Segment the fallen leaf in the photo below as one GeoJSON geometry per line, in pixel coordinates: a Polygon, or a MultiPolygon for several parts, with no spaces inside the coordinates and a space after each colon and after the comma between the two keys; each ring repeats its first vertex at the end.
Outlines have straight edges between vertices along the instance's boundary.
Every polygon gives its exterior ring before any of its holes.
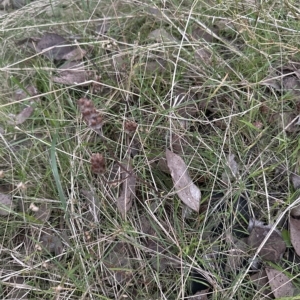
{"type": "Polygon", "coordinates": [[[271,229],[272,232],[269,238],[264,244],[258,254],[264,261],[279,262],[283,255],[286,250],[286,245],[282,237],[281,233],[277,230],[273,230],[271,225],[263,225],[263,223],[256,220],[250,220],[249,224],[249,228],[250,234],[247,240],[247,242],[251,249],[255,251],[258,249],[271,229]]]}
{"type": "Polygon", "coordinates": [[[100,208],[100,203],[101,203],[99,198],[95,191],[91,189],[90,190],[82,189],[80,191],[82,195],[86,198],[89,210],[89,214],[87,218],[88,220],[92,220],[96,223],[97,222],[99,222],[100,208]]]}
{"type": "Polygon", "coordinates": [[[209,289],[205,289],[205,290],[200,291],[195,294],[191,299],[192,300],[192,299],[195,300],[208,300],[208,296],[210,293],[209,294],[209,289]]]}
{"type": "Polygon", "coordinates": [[[300,176],[298,174],[294,173],[290,175],[292,176],[290,177],[293,184],[293,186],[295,190],[300,189],[300,176]]]}
{"type": "Polygon", "coordinates": [[[0,3],[0,9],[4,9],[4,10],[11,5],[11,0],[1,0],[0,3]]]}
{"type": "Polygon", "coordinates": [[[235,155],[233,154],[229,154],[227,159],[227,163],[226,163],[229,168],[229,170],[224,172],[222,175],[222,181],[227,184],[229,184],[233,178],[234,180],[238,175],[239,167],[236,161],[235,160],[235,155]]]}
{"type": "Polygon", "coordinates": [[[197,24],[194,24],[192,30],[192,37],[197,40],[202,39],[208,43],[212,43],[216,41],[216,38],[212,35],[215,34],[217,35],[219,32],[219,28],[214,28],[206,30],[202,28],[197,24]],[[211,32],[211,33],[209,32],[210,30],[211,32]],[[212,33],[214,34],[211,34],[212,33]]]}
{"type": "MultiPolygon", "coordinates": [[[[14,99],[15,101],[19,101],[28,98],[30,96],[34,96],[38,95],[38,91],[36,87],[32,85],[27,85],[24,91],[24,89],[17,89],[14,93],[14,99]]],[[[36,99],[33,101],[38,101],[41,99],[37,98],[33,98],[36,99]]]]}
{"type": "Polygon", "coordinates": [[[14,125],[19,125],[23,123],[31,116],[34,111],[34,108],[32,106],[28,106],[24,108],[18,115],[14,116],[15,115],[10,115],[10,116],[13,120],[8,122],[9,124],[14,125]]]}
{"type": "Polygon", "coordinates": [[[103,155],[99,153],[93,153],[90,161],[91,163],[91,169],[92,173],[97,174],[102,174],[104,173],[106,168],[105,163],[105,159],[103,155]]]}
{"type": "Polygon", "coordinates": [[[148,39],[154,40],[159,43],[164,42],[177,42],[177,39],[175,38],[164,29],[162,28],[154,30],[148,34],[148,39]]]}
{"type": "Polygon", "coordinates": [[[45,250],[49,252],[50,253],[54,253],[55,255],[59,255],[63,253],[63,245],[61,239],[54,233],[49,230],[45,231],[40,237],[40,241],[45,250]]]}
{"type": "Polygon", "coordinates": [[[40,39],[36,45],[36,50],[39,54],[40,51],[45,56],[52,60],[61,60],[66,59],[65,57],[71,52],[75,50],[76,50],[77,46],[68,45],[69,43],[66,39],[57,34],[53,33],[45,33],[41,39],[40,39]]]}
{"type": "Polygon", "coordinates": [[[52,207],[51,203],[49,203],[45,202],[37,206],[38,208],[39,209],[34,212],[35,218],[45,223],[46,222],[48,221],[52,212],[52,207]]]}
{"type": "Polygon", "coordinates": [[[200,189],[193,183],[189,175],[187,170],[187,166],[182,158],[178,155],[174,153],[167,149],[166,150],[166,154],[167,164],[170,170],[175,189],[177,194],[183,203],[185,204],[193,210],[198,212],[200,207],[201,193],[200,189]]]}
{"type": "Polygon", "coordinates": [[[265,269],[263,269],[258,272],[250,276],[251,281],[253,282],[259,292],[259,294],[269,296],[272,292],[269,285],[268,284],[269,280],[266,273],[265,269]]]}
{"type": "Polygon", "coordinates": [[[12,198],[11,196],[6,194],[0,193],[0,216],[5,216],[9,215],[10,211],[14,208],[14,206],[12,202],[12,198]]]}
{"type": "MultiPolygon", "coordinates": [[[[10,115],[12,120],[8,122],[9,124],[14,125],[19,125],[23,123],[31,116],[35,109],[34,104],[35,103],[40,101],[40,97],[35,97],[30,103],[30,105],[27,105],[19,114],[15,115],[10,115]]],[[[25,87],[25,91],[24,89],[19,89],[15,91],[14,96],[15,101],[20,101],[29,97],[38,95],[38,92],[36,88],[32,85],[25,87]]]]}
{"type": "Polygon", "coordinates": [[[291,93],[295,96],[299,96],[300,94],[300,74],[299,63],[290,63],[284,66],[280,65],[279,67],[272,67],[269,72],[268,76],[261,82],[261,84],[266,86],[271,87],[278,91],[286,91],[291,93]]]}
{"type": "Polygon", "coordinates": [[[300,220],[296,219],[291,216],[290,215],[289,222],[290,236],[291,242],[297,254],[300,255],[300,220]]]}
{"type": "Polygon", "coordinates": [[[96,27],[96,33],[99,35],[103,35],[107,33],[109,29],[111,24],[110,23],[108,19],[104,19],[104,21],[100,22],[96,27]]]}
{"type": "Polygon", "coordinates": [[[282,113],[276,113],[270,116],[269,121],[272,124],[279,125],[280,127],[281,128],[287,132],[296,132],[300,131],[299,120],[300,116],[298,115],[294,112],[284,112],[282,113]]]}
{"type": "Polygon", "coordinates": [[[276,299],[278,298],[285,297],[289,297],[293,296],[294,292],[294,288],[293,285],[290,280],[286,275],[279,271],[271,268],[266,268],[266,273],[268,277],[270,287],[276,299]]]}
{"type": "Polygon", "coordinates": [[[110,276],[108,277],[112,279],[112,283],[113,285],[116,280],[119,284],[132,277],[133,275],[134,270],[132,266],[132,261],[129,255],[129,245],[125,243],[121,242],[117,242],[115,246],[111,249],[106,257],[104,262],[107,268],[111,270],[113,272],[114,276],[110,276]]]}
{"type": "Polygon", "coordinates": [[[225,268],[225,272],[237,272],[241,266],[245,258],[247,250],[247,245],[243,239],[237,241],[233,244],[233,248],[229,250],[227,256],[227,260],[225,268]]]}
{"type": "Polygon", "coordinates": [[[166,257],[161,254],[164,254],[166,252],[164,248],[160,243],[155,240],[151,239],[149,239],[147,245],[147,247],[153,255],[149,261],[154,270],[161,272],[165,271],[168,266],[172,265],[172,261],[166,257]]]}
{"type": "Polygon", "coordinates": [[[131,207],[134,199],[136,195],[135,188],[136,190],[136,177],[131,173],[133,173],[133,169],[130,163],[126,164],[128,165],[123,165],[127,170],[129,172],[122,171],[121,175],[123,182],[121,188],[121,192],[119,197],[117,200],[117,207],[123,218],[126,218],[126,214],[131,207]]]}
{"type": "Polygon", "coordinates": [[[67,63],[61,66],[57,69],[58,75],[59,76],[53,76],[52,78],[53,82],[63,84],[69,85],[80,84],[81,86],[85,86],[91,84],[89,83],[90,82],[86,83],[84,82],[88,81],[88,73],[85,68],[84,64],[81,62],[67,62],[67,63]]]}

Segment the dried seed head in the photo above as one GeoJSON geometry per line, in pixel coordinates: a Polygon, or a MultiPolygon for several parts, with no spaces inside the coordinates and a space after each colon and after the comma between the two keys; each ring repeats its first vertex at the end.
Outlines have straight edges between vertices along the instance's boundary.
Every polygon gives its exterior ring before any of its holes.
{"type": "Polygon", "coordinates": [[[89,127],[94,130],[98,130],[102,128],[103,123],[103,119],[99,112],[97,112],[92,101],[86,98],[80,98],[77,103],[84,120],[89,127]]]}
{"type": "Polygon", "coordinates": [[[135,122],[130,120],[126,120],[124,126],[124,130],[127,134],[131,134],[135,132],[137,128],[138,124],[135,122]]]}
{"type": "Polygon", "coordinates": [[[91,158],[91,169],[92,173],[99,174],[101,174],[105,172],[105,160],[102,154],[96,153],[97,154],[93,154],[91,158]]]}

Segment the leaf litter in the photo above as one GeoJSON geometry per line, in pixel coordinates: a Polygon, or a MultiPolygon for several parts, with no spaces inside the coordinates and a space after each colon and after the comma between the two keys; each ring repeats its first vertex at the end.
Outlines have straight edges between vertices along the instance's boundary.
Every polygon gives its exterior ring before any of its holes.
{"type": "Polygon", "coordinates": [[[290,297],[294,295],[294,287],[289,278],[282,272],[272,268],[267,268],[265,269],[269,281],[268,282],[275,297],[275,299],[278,299],[284,297],[290,297]]]}
{"type": "Polygon", "coordinates": [[[171,175],[174,185],[177,194],[181,201],[194,211],[199,212],[200,207],[201,193],[200,189],[193,183],[191,178],[188,173],[188,168],[183,159],[178,155],[167,149],[166,150],[166,156],[168,168],[170,169],[171,175]]]}
{"type": "Polygon", "coordinates": [[[35,49],[37,53],[41,53],[45,56],[52,60],[67,60],[71,61],[76,60],[81,60],[85,56],[86,52],[77,46],[73,45],[69,45],[69,43],[66,39],[59,35],[55,33],[45,33],[38,41],[35,45],[31,45],[35,49]]]}
{"type": "MultiPolygon", "coordinates": [[[[29,104],[26,105],[19,114],[16,115],[10,114],[11,119],[8,123],[12,125],[18,125],[22,124],[29,118],[30,118],[33,113],[35,109],[36,103],[40,102],[40,98],[38,97],[34,97],[34,98],[30,100],[29,104]]],[[[15,101],[21,102],[25,99],[31,97],[36,96],[39,94],[37,89],[34,85],[30,85],[23,89],[19,89],[15,91],[14,96],[15,101]]]]}
{"type": "Polygon", "coordinates": [[[247,240],[247,242],[250,248],[255,251],[261,248],[258,254],[262,260],[266,261],[270,261],[275,263],[280,261],[284,254],[286,250],[286,244],[282,237],[281,233],[277,229],[273,229],[271,225],[265,225],[261,222],[256,220],[251,219],[249,223],[249,230],[250,234],[247,240]],[[261,245],[270,231],[272,231],[269,237],[266,241],[262,246],[261,245]]]}
{"type": "Polygon", "coordinates": [[[122,182],[120,192],[120,194],[117,200],[117,207],[123,218],[125,219],[127,213],[132,206],[134,200],[136,196],[136,177],[130,161],[126,164],[124,162],[123,166],[125,170],[121,170],[121,176],[122,182]]]}
{"type": "Polygon", "coordinates": [[[14,206],[13,202],[12,201],[12,196],[7,194],[1,193],[0,194],[0,216],[5,216],[9,215],[11,210],[13,210],[14,206]]]}

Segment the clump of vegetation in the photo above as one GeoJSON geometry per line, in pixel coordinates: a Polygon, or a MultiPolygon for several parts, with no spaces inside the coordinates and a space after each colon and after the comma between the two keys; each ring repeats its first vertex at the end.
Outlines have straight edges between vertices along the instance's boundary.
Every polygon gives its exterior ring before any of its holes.
{"type": "Polygon", "coordinates": [[[300,36],[298,17],[300,11],[293,2],[275,3],[190,1],[112,1],[4,1],[0,19],[2,24],[0,106],[0,223],[2,244],[0,274],[2,299],[247,299],[297,297],[299,286],[299,204],[300,172],[299,167],[300,93],[298,41],[300,36]]]}

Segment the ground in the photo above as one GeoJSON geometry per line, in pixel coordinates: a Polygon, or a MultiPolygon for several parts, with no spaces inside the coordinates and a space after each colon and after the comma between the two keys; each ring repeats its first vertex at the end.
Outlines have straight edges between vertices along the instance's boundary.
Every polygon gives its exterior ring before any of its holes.
{"type": "Polygon", "coordinates": [[[299,183],[300,81],[299,77],[300,7],[297,1],[194,1],[190,0],[146,1],[107,0],[103,1],[43,1],[9,2],[1,12],[0,78],[0,175],[1,299],[200,299],[192,296],[196,291],[206,290],[202,299],[270,299],[281,296],[272,289],[262,292],[251,275],[266,270],[270,282],[270,267],[284,273],[292,284],[293,295],[297,294],[299,286],[298,251],[289,226],[290,211],[296,221],[299,183]],[[284,250],[261,258],[255,269],[250,258],[263,256],[258,245],[273,247],[265,241],[249,243],[250,230],[247,225],[255,219],[269,233],[284,250]],[[187,180],[202,197],[196,198],[196,210],[189,209],[192,200],[181,196],[174,179],[175,171],[188,175],[187,180]],[[166,152],[183,161],[183,167],[169,161],[166,152]],[[196,277],[205,283],[201,286],[195,285],[196,277]]]}

